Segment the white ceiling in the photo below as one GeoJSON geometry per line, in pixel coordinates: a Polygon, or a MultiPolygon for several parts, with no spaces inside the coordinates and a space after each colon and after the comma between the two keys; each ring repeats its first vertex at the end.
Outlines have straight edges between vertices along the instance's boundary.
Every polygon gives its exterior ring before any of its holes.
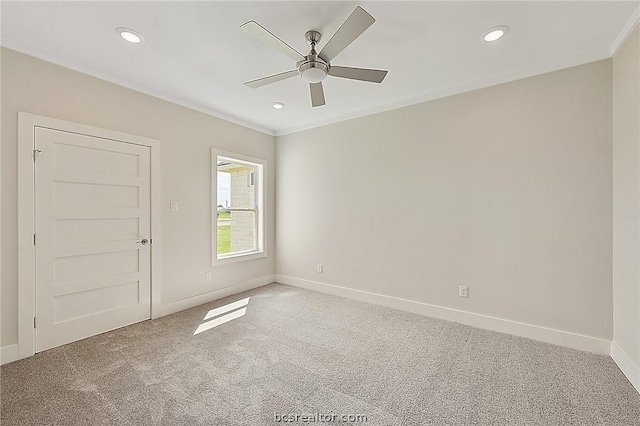
{"type": "Polygon", "coordinates": [[[332,122],[609,57],[611,47],[638,6],[638,1],[534,2],[340,2],[336,1],[272,2],[12,2],[2,1],[2,45],[59,64],[272,134],[281,134],[332,122]],[[358,4],[376,18],[376,23],[331,62],[337,65],[389,69],[389,75],[381,85],[329,77],[324,83],[327,106],[311,109],[308,86],[298,77],[256,89],[246,88],[243,82],[296,68],[290,58],[270,48],[239,28],[248,20],[257,21],[301,52],[309,52],[303,33],[313,28],[323,34],[322,46],[358,4]],[[499,42],[487,43],[481,39],[486,29],[501,24],[510,26],[510,32],[499,42]],[[126,44],[115,32],[116,27],[129,27],[142,34],[146,41],[139,45],[126,44]],[[274,110],[270,105],[276,101],[286,103],[284,110],[274,110]]]}

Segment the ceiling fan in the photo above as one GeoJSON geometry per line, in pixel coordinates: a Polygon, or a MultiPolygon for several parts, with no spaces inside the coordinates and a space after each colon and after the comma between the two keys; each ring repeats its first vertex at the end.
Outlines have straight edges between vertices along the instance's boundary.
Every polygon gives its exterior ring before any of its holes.
{"type": "Polygon", "coordinates": [[[246,82],[244,84],[251,88],[256,88],[290,78],[299,75],[309,83],[312,107],[325,106],[325,100],[322,82],[328,75],[343,78],[370,82],[381,83],[389,71],[338,66],[331,65],[330,61],[341,52],[375,22],[374,18],[358,5],[318,54],[315,49],[321,38],[320,32],[313,30],[306,32],[305,37],[311,47],[309,54],[305,56],[280,39],[255,21],[250,21],[242,25],[241,27],[262,41],[286,55],[295,60],[297,69],[246,82]]]}

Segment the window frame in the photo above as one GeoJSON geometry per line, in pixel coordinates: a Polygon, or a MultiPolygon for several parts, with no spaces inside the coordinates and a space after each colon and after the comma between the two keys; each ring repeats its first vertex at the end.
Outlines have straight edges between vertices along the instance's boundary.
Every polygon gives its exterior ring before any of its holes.
{"type": "Polygon", "coordinates": [[[211,153],[211,235],[212,266],[218,266],[238,262],[267,257],[266,206],[266,199],[267,160],[212,148],[211,153]],[[237,208],[238,211],[246,210],[255,211],[256,225],[255,231],[256,245],[255,250],[238,252],[219,257],[217,251],[217,238],[218,174],[218,163],[219,159],[247,165],[254,167],[254,173],[255,209],[249,209],[237,208]]]}

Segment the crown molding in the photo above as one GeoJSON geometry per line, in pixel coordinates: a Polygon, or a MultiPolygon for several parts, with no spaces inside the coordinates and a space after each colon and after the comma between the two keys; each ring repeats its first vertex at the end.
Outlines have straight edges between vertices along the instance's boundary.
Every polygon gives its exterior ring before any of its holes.
{"type": "Polygon", "coordinates": [[[468,92],[514,81],[589,63],[609,58],[609,47],[605,45],[598,48],[559,58],[555,60],[516,69],[480,80],[472,81],[439,90],[428,92],[409,98],[401,99],[369,108],[298,126],[277,130],[275,136],[282,136],[348,120],[396,109],[468,92]]]}
{"type": "Polygon", "coordinates": [[[91,68],[68,59],[62,59],[31,46],[26,46],[5,37],[2,40],[2,46],[73,70],[97,78],[203,113],[271,136],[282,136],[357,118],[476,90],[567,68],[593,62],[611,57],[621,46],[640,20],[640,4],[631,15],[614,41],[610,46],[602,47],[559,58],[556,60],[527,67],[511,70],[507,72],[480,80],[472,81],[442,89],[421,94],[410,98],[400,99],[349,113],[291,127],[279,129],[270,129],[198,104],[166,94],[138,83],[107,73],[91,68]]]}
{"type": "Polygon", "coordinates": [[[275,131],[224,113],[220,111],[191,102],[162,92],[148,87],[142,84],[105,72],[96,69],[74,61],[56,56],[39,49],[32,46],[28,46],[10,39],[6,37],[2,37],[1,46],[72,70],[96,78],[172,103],[240,126],[266,134],[271,136],[275,136],[275,131]]]}
{"type": "Polygon", "coordinates": [[[640,21],[640,2],[633,12],[612,43],[610,47],[610,56],[613,57],[618,51],[633,31],[640,21]]]}

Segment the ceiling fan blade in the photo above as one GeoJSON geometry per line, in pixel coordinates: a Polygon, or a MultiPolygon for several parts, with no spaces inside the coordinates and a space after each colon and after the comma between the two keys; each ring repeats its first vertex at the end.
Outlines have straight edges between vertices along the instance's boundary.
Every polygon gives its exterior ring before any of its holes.
{"type": "Polygon", "coordinates": [[[322,49],[319,56],[324,60],[328,62],[332,60],[370,26],[375,22],[374,18],[362,8],[358,6],[345,21],[322,49]]]}
{"type": "Polygon", "coordinates": [[[349,67],[335,66],[331,66],[329,70],[329,75],[342,78],[364,81],[370,82],[381,83],[389,71],[384,70],[366,69],[349,67]]]}
{"type": "Polygon", "coordinates": [[[311,97],[312,107],[316,107],[325,105],[325,100],[322,82],[317,83],[310,83],[310,91],[311,97]]]}
{"type": "Polygon", "coordinates": [[[273,83],[299,75],[298,70],[293,70],[285,72],[258,79],[243,83],[247,86],[254,89],[269,84],[273,83]]]}
{"type": "Polygon", "coordinates": [[[262,26],[254,21],[250,21],[240,26],[245,30],[253,35],[263,42],[288,56],[296,61],[304,60],[304,56],[292,47],[262,26]]]}

